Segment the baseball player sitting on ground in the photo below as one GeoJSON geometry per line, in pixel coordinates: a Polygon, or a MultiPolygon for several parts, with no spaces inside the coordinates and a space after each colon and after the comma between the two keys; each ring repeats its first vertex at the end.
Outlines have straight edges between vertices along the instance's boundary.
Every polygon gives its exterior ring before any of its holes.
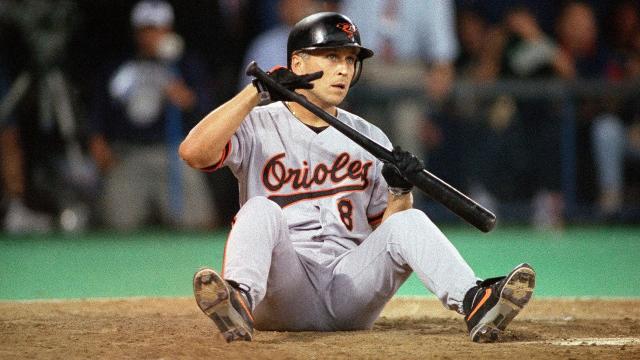
{"type": "MultiPolygon", "coordinates": [[[[452,244],[424,213],[412,208],[412,185],[402,175],[423,170],[423,163],[412,154],[397,148],[392,151],[397,165],[384,164],[299,104],[289,101],[276,91],[267,88],[273,103],[260,107],[258,88],[265,86],[253,83],[205,117],[188,135],[180,147],[180,156],[193,167],[209,171],[228,165],[238,179],[241,207],[228,238],[221,274],[206,268],[194,275],[194,292],[198,306],[217,326],[227,341],[253,339],[253,329],[289,331],[328,331],[370,329],[385,305],[413,270],[424,284],[448,308],[463,313],[472,341],[493,341],[529,300],[535,284],[535,273],[529,265],[521,264],[504,277],[480,281],[452,244]]],[[[337,107],[361,74],[363,60],[373,55],[372,51],[362,46],[357,28],[347,17],[337,13],[319,13],[306,17],[293,27],[288,40],[288,67],[271,70],[270,76],[282,85],[303,95],[310,101],[389,149],[393,146],[381,131],[361,118],[337,107]]]]}

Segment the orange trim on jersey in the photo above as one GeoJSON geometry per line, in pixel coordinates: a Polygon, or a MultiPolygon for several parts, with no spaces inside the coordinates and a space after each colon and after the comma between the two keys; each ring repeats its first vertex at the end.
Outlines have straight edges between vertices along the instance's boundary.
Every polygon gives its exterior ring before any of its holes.
{"type": "Polygon", "coordinates": [[[230,139],[225,146],[223,150],[221,159],[215,164],[205,168],[200,169],[205,172],[213,172],[221,168],[222,167],[224,162],[228,156],[231,151],[232,147],[232,142],[230,139]]]}
{"type": "Polygon", "coordinates": [[[336,188],[332,188],[323,190],[306,192],[305,191],[299,192],[295,192],[290,194],[282,195],[271,195],[266,198],[276,203],[283,209],[294,204],[304,201],[308,201],[330,197],[343,193],[353,193],[362,192],[366,190],[367,185],[348,185],[336,188]],[[310,196],[300,198],[300,199],[282,204],[277,200],[280,198],[285,198],[289,197],[293,195],[304,195],[307,194],[310,196]]]}
{"type": "Polygon", "coordinates": [[[467,320],[468,321],[471,319],[480,308],[489,298],[492,292],[492,289],[488,287],[483,297],[470,314],[468,315],[467,320]]]}

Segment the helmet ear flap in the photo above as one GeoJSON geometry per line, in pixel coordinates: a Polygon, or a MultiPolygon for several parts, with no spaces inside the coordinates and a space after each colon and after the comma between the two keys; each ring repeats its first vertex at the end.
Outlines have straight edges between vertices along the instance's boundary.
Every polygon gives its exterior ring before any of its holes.
{"type": "Polygon", "coordinates": [[[360,59],[356,61],[355,65],[354,74],[350,84],[351,85],[355,84],[359,79],[361,74],[362,68],[362,60],[360,59]]]}

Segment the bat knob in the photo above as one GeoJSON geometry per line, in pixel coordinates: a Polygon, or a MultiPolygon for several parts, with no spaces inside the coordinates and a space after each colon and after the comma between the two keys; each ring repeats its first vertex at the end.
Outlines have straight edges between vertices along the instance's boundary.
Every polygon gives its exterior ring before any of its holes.
{"type": "Polygon", "coordinates": [[[247,67],[246,70],[246,75],[251,76],[255,76],[259,69],[258,64],[257,65],[256,61],[251,61],[247,67]]]}

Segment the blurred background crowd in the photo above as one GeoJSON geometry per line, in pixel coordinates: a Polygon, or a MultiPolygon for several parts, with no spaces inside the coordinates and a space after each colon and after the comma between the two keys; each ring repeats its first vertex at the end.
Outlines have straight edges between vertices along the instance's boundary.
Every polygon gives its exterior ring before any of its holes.
{"type": "MultiPolygon", "coordinates": [[[[365,62],[363,76],[343,106],[378,125],[398,144],[424,158],[429,170],[497,213],[501,222],[527,224],[543,229],[559,229],[571,223],[640,223],[640,6],[637,1],[467,0],[242,0],[148,1],[3,0],[0,4],[0,145],[2,185],[0,211],[3,232],[18,233],[103,229],[129,231],[158,226],[174,229],[201,230],[228,226],[238,208],[236,179],[225,169],[208,175],[186,167],[177,156],[176,148],[188,130],[209,111],[228,99],[250,81],[242,72],[252,59],[265,69],[285,62],[288,29],[304,16],[317,11],[340,11],[354,20],[361,30],[363,45],[372,48],[377,56],[365,62]]],[[[438,222],[457,221],[452,214],[420,194],[415,203],[438,222]]]]}

